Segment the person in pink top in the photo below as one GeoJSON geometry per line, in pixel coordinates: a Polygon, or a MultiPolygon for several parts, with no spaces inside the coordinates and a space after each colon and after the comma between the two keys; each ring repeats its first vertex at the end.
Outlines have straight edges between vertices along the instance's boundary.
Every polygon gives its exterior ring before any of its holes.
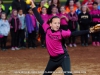
{"type": "Polygon", "coordinates": [[[49,16],[49,18],[52,18],[54,16],[59,16],[58,13],[58,8],[56,6],[52,6],[51,12],[52,10],[52,12],[49,16]]]}
{"type": "MultiPolygon", "coordinates": [[[[66,13],[65,6],[61,6],[60,9],[59,18],[60,16],[60,25],[61,23],[60,29],[67,30],[68,28],[68,23],[69,19],[68,18],[68,14],[66,13]]],[[[66,46],[68,46],[66,44],[66,40],[68,40],[67,39],[63,40],[64,41],[66,46]]]]}
{"type": "MultiPolygon", "coordinates": [[[[49,18],[49,15],[47,13],[47,8],[46,7],[42,7],[41,14],[41,16],[44,22],[47,22],[49,18]]],[[[39,30],[41,41],[42,47],[45,48],[45,33],[41,25],[39,28],[39,30]]]]}
{"type": "Polygon", "coordinates": [[[46,44],[47,50],[50,56],[50,58],[46,68],[43,75],[52,75],[53,72],[59,67],[61,67],[63,69],[64,73],[64,75],[72,75],[71,71],[69,70],[71,69],[70,66],[70,58],[67,50],[66,49],[66,48],[63,42],[62,43],[63,38],[67,38],[71,36],[76,36],[84,34],[91,32],[91,30],[87,30],[79,31],[72,32],[68,29],[69,30],[64,30],[60,29],[60,18],[58,16],[54,16],[47,22],[43,21],[43,20],[37,10],[35,6],[35,5],[32,0],[29,1],[31,1],[31,5],[33,9],[32,9],[34,13],[34,14],[39,22],[42,26],[46,34],[46,44]]]}

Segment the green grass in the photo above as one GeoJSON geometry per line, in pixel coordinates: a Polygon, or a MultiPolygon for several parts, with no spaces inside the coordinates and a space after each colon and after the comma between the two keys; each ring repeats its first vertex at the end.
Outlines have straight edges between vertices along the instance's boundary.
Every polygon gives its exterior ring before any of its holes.
{"type": "MultiPolygon", "coordinates": [[[[3,0],[5,4],[6,3],[11,3],[13,1],[11,0],[3,0]]],[[[60,2],[66,2],[66,0],[60,0],[60,2]]],[[[40,2],[40,0],[36,0],[36,2],[40,2]]]]}
{"type": "MultiPolygon", "coordinates": [[[[10,3],[14,0],[3,0],[4,3],[10,3]]],[[[66,0],[60,0],[60,2],[66,2],[66,0]]],[[[40,2],[40,0],[36,0],[36,2],[40,2]]],[[[82,1],[84,0],[79,0],[82,1]]]]}

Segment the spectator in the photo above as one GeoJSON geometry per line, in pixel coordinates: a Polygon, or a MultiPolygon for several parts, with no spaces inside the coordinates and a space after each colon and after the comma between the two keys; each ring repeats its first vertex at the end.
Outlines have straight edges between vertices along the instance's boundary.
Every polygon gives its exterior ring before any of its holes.
{"type": "Polygon", "coordinates": [[[12,9],[16,9],[18,11],[21,7],[22,9],[24,14],[26,14],[27,10],[27,5],[24,0],[14,0],[12,3],[12,9]]]}
{"type": "MultiPolygon", "coordinates": [[[[98,4],[99,3],[95,2],[93,4],[93,9],[90,13],[92,17],[92,24],[90,25],[95,26],[96,24],[100,24],[100,10],[98,8],[98,4]]],[[[93,33],[92,36],[92,45],[95,46],[100,46],[100,32],[95,32],[97,33],[93,33]]]]}
{"type": "MultiPolygon", "coordinates": [[[[70,6],[70,12],[68,14],[69,19],[69,23],[68,26],[71,31],[72,32],[76,31],[77,27],[78,16],[77,15],[74,10],[74,7],[72,6],[70,6]]],[[[72,46],[76,47],[77,46],[75,41],[76,39],[76,37],[75,36],[71,36],[69,39],[69,47],[74,47],[72,46]]]]}
{"type": "Polygon", "coordinates": [[[76,10],[77,15],[79,15],[81,12],[81,4],[78,0],[78,2],[76,2],[77,9],[76,10]]]}
{"type": "Polygon", "coordinates": [[[51,0],[48,0],[48,4],[50,7],[51,4],[51,0]]]}
{"type": "Polygon", "coordinates": [[[4,1],[0,0],[0,5],[3,11],[5,11],[5,5],[4,7],[3,2],[4,1]]]}
{"type": "Polygon", "coordinates": [[[93,5],[93,1],[92,0],[88,0],[85,4],[85,6],[86,4],[89,10],[90,11],[91,11],[93,7],[92,3],[93,5]]]}
{"type": "Polygon", "coordinates": [[[51,0],[51,4],[48,9],[47,12],[49,14],[53,13],[52,12],[51,10],[53,6],[56,6],[58,10],[59,13],[60,11],[60,0],[51,0]]]}
{"type": "Polygon", "coordinates": [[[72,7],[73,5],[74,11],[75,12],[77,8],[75,4],[74,5],[74,0],[70,0],[68,5],[66,5],[66,12],[69,13],[70,11],[70,7],[72,7]]]}
{"type": "MultiPolygon", "coordinates": [[[[82,10],[78,17],[78,21],[80,26],[80,30],[88,30],[90,25],[91,20],[91,16],[88,11],[88,9],[86,5],[83,5],[82,8],[82,10]]],[[[84,46],[88,46],[88,34],[83,34],[85,35],[81,35],[81,45],[84,46]]]]}
{"type": "Polygon", "coordinates": [[[41,9],[44,5],[44,0],[41,0],[39,4],[39,7],[37,9],[40,14],[41,10],[41,9]]]}
{"type": "Polygon", "coordinates": [[[98,8],[100,11],[100,0],[95,0],[98,4],[98,8]]]}

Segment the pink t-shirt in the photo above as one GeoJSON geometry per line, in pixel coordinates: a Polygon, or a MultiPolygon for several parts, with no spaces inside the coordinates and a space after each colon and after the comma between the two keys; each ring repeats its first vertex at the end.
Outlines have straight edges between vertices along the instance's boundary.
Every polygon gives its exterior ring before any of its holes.
{"type": "Polygon", "coordinates": [[[59,31],[54,32],[50,31],[52,30],[47,28],[51,27],[47,24],[45,23],[43,24],[43,28],[46,33],[46,43],[48,52],[50,55],[50,56],[54,57],[59,55],[60,54],[64,54],[64,51],[62,47],[62,43],[61,40],[62,42],[62,37],[65,38],[70,37],[71,33],[71,31],[70,30],[64,31],[66,30],[62,30],[62,32],[58,30],[59,31]]]}
{"type": "Polygon", "coordinates": [[[47,22],[49,18],[48,14],[42,14],[41,16],[44,22],[47,22]]]}
{"type": "MultiPolygon", "coordinates": [[[[61,18],[61,25],[68,25],[68,23],[65,18],[61,18]]],[[[68,15],[65,13],[63,14],[61,13],[60,12],[59,17],[66,16],[68,19],[68,15]]]]}

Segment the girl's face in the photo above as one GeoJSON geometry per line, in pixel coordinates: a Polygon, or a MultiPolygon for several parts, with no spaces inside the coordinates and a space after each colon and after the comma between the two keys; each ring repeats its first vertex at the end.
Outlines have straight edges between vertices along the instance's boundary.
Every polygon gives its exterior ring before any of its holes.
{"type": "Polygon", "coordinates": [[[74,5],[74,1],[72,0],[69,2],[69,6],[73,6],[74,5]]]}
{"type": "Polygon", "coordinates": [[[52,13],[57,13],[57,8],[55,7],[52,8],[52,13]]]}
{"type": "Polygon", "coordinates": [[[40,4],[42,6],[44,6],[45,2],[42,0],[40,4]]]}
{"type": "Polygon", "coordinates": [[[52,21],[52,23],[50,23],[50,26],[52,30],[57,31],[59,30],[60,26],[60,19],[58,18],[54,18],[52,21]]]}
{"type": "Polygon", "coordinates": [[[47,9],[46,8],[42,8],[42,13],[45,14],[47,13],[47,9]]]}
{"type": "Polygon", "coordinates": [[[15,16],[17,16],[18,12],[17,14],[17,11],[14,11],[13,14],[15,16]]]}
{"type": "Polygon", "coordinates": [[[82,6],[82,11],[85,12],[87,11],[87,6],[83,5],[85,6],[82,6]]]}
{"type": "Polygon", "coordinates": [[[58,2],[58,0],[53,0],[53,4],[57,4],[58,2]]]}
{"type": "Polygon", "coordinates": [[[76,2],[76,5],[78,8],[81,7],[81,3],[80,2],[76,2]]]}
{"type": "Polygon", "coordinates": [[[33,13],[32,9],[29,9],[28,13],[29,11],[29,14],[33,14],[33,13]]]}
{"type": "Polygon", "coordinates": [[[19,10],[19,14],[22,15],[23,14],[23,10],[19,10]]]}
{"type": "Polygon", "coordinates": [[[93,7],[95,9],[99,8],[98,7],[98,5],[94,4],[93,7]]]}
{"type": "Polygon", "coordinates": [[[70,12],[73,12],[74,11],[74,7],[72,5],[70,8],[70,12]]]}
{"type": "Polygon", "coordinates": [[[52,0],[48,1],[48,4],[51,5],[51,1],[52,0]]]}
{"type": "Polygon", "coordinates": [[[63,5],[60,9],[61,12],[65,12],[65,7],[63,5]]]}
{"type": "Polygon", "coordinates": [[[1,14],[1,19],[5,20],[6,18],[6,14],[1,14]]]}

